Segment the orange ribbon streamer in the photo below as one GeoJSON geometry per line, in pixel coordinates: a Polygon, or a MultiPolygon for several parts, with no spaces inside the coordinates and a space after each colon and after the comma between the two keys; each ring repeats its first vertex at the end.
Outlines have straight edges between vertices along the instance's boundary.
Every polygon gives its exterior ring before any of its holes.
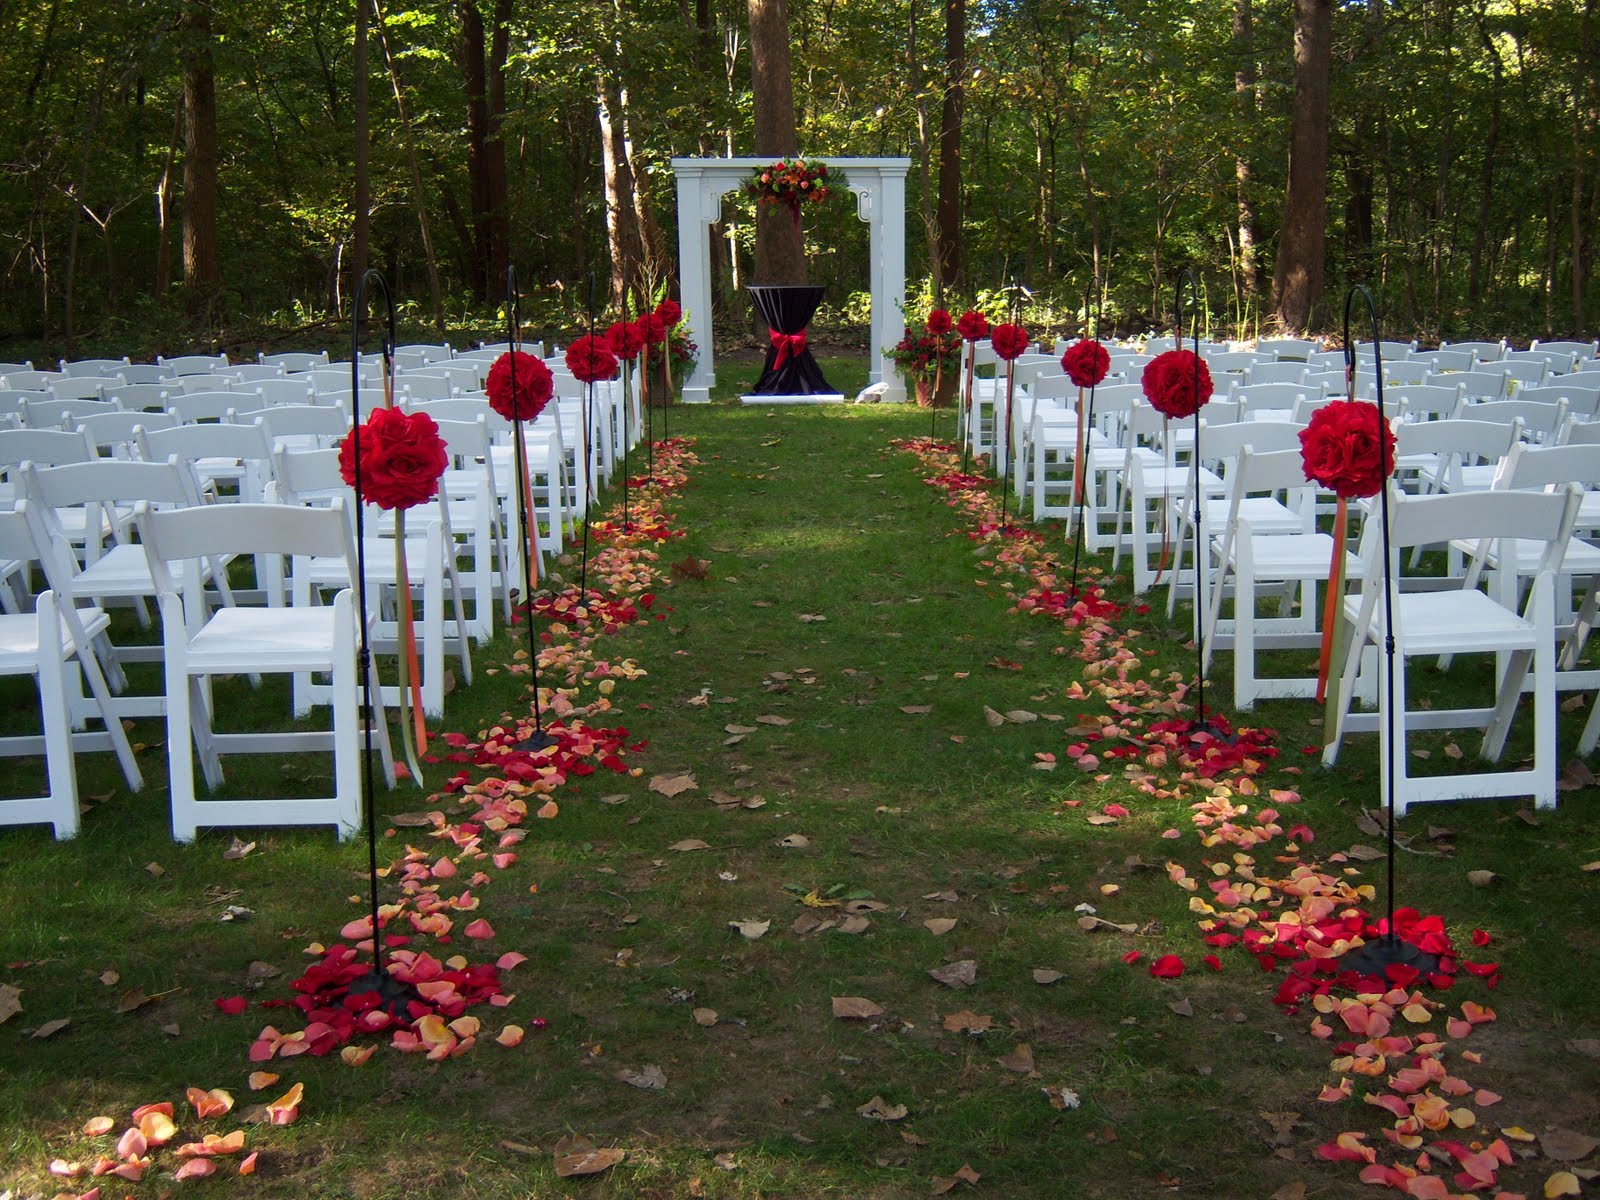
{"type": "Polygon", "coordinates": [[[1317,685],[1315,699],[1318,704],[1325,703],[1336,626],[1342,601],[1344,559],[1347,534],[1347,500],[1343,497],[1338,497],[1333,530],[1333,550],[1325,599],[1317,685]]]}

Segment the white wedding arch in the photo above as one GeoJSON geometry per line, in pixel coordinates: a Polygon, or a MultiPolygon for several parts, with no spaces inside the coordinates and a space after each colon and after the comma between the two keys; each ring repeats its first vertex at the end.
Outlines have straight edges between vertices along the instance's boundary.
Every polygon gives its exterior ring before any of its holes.
{"type": "MultiPolygon", "coordinates": [[[[826,158],[827,166],[844,171],[857,203],[857,216],[870,227],[869,258],[870,266],[872,363],[869,383],[887,382],[886,400],[904,400],[904,386],[896,371],[887,370],[883,350],[901,339],[904,327],[906,228],[906,179],[911,162],[910,158],[826,158]]],[[[689,335],[700,349],[693,373],[684,382],[683,399],[687,402],[707,402],[715,377],[711,322],[711,285],[709,255],[709,226],[720,219],[723,195],[739,190],[752,171],[771,162],[771,158],[672,158],[671,163],[677,177],[679,272],[682,303],[688,318],[689,335]]]]}

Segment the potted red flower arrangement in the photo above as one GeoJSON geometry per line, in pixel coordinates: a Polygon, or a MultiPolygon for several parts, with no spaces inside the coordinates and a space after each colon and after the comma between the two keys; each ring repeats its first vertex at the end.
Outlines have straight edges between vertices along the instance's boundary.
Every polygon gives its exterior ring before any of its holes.
{"type": "Polygon", "coordinates": [[[885,356],[893,362],[908,384],[913,384],[917,403],[922,407],[945,407],[953,403],[963,339],[948,311],[935,307],[928,314],[921,332],[915,332],[908,324],[901,340],[885,350],[885,356]]]}

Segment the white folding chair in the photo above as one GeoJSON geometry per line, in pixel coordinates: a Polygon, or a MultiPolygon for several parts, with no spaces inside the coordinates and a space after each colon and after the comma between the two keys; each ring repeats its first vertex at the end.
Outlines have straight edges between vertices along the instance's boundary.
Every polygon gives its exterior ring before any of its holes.
{"type": "MultiPolygon", "coordinates": [[[[1257,670],[1257,650],[1313,647],[1319,643],[1320,612],[1315,584],[1328,582],[1335,543],[1330,535],[1314,531],[1316,487],[1307,482],[1299,448],[1257,452],[1247,445],[1226,475],[1229,491],[1224,517],[1211,526],[1210,544],[1217,564],[1206,616],[1205,669],[1217,649],[1233,650],[1234,705],[1243,711],[1254,707],[1256,699],[1311,696],[1315,694],[1316,677],[1265,677],[1257,670]],[[1278,594],[1279,614],[1265,617],[1256,610],[1263,591],[1278,594]],[[1220,616],[1230,594],[1234,607],[1231,621],[1220,616]],[[1262,513],[1260,521],[1251,518],[1252,511],[1262,513]]],[[[1342,565],[1347,579],[1361,564],[1347,551],[1342,565]]]]}
{"type": "Polygon", "coordinates": [[[157,365],[168,368],[176,377],[214,373],[217,368],[229,366],[229,358],[224,352],[214,355],[196,354],[171,357],[157,356],[157,365]]]}
{"type": "Polygon", "coordinates": [[[207,422],[160,429],[141,428],[138,439],[139,457],[147,461],[163,462],[173,455],[192,469],[205,494],[215,501],[263,502],[266,498],[266,487],[272,480],[271,449],[262,426],[258,424],[207,422]],[[220,491],[218,484],[226,484],[234,490],[231,495],[220,491]]]}
{"type": "Polygon", "coordinates": [[[1116,480],[1118,495],[1117,523],[1113,539],[1113,570],[1118,568],[1125,545],[1131,556],[1134,592],[1141,594],[1160,581],[1164,571],[1170,569],[1173,546],[1171,535],[1179,519],[1174,503],[1192,484],[1184,478],[1198,470],[1201,493],[1209,497],[1222,493],[1222,479],[1202,464],[1177,461],[1169,420],[1146,402],[1130,408],[1122,469],[1116,480]],[[1155,564],[1150,563],[1153,550],[1158,556],[1155,564]],[[1151,449],[1160,443],[1160,451],[1151,449]]]}
{"type": "Polygon", "coordinates": [[[120,374],[131,363],[127,355],[120,358],[97,358],[68,361],[63,359],[58,362],[58,370],[68,377],[97,378],[120,374]]]}
{"type": "Polygon", "coordinates": [[[42,394],[39,399],[25,401],[26,422],[29,427],[35,429],[65,429],[69,420],[98,413],[121,411],[121,405],[117,401],[86,398],[64,399],[42,394]]]}
{"type": "Polygon", "coordinates": [[[1378,731],[1381,762],[1393,764],[1394,790],[1391,795],[1388,769],[1383,770],[1383,797],[1402,816],[1412,803],[1504,796],[1532,796],[1537,807],[1554,807],[1557,795],[1554,574],[1577,512],[1578,494],[1575,487],[1552,493],[1522,492],[1472,493],[1415,497],[1391,490],[1390,568],[1396,594],[1385,598],[1382,521],[1369,519],[1362,530],[1360,592],[1342,599],[1348,637],[1333,729],[1323,755],[1324,765],[1333,766],[1346,734],[1378,731]],[[1399,574],[1401,550],[1462,539],[1478,542],[1520,537],[1543,544],[1543,554],[1523,605],[1511,608],[1476,586],[1482,573],[1470,569],[1458,589],[1407,591],[1399,574]],[[1412,730],[1482,728],[1486,731],[1479,755],[1490,764],[1498,761],[1530,669],[1533,698],[1532,767],[1518,769],[1415,776],[1409,736],[1412,730]],[[1453,707],[1413,708],[1408,690],[1408,660],[1450,653],[1505,656],[1492,703],[1471,704],[1471,690],[1458,684],[1454,697],[1466,702],[1453,707]],[[1393,703],[1379,703],[1376,712],[1353,712],[1356,696],[1376,704],[1379,682],[1391,673],[1385,692],[1392,691],[1393,703]],[[1394,654],[1384,654],[1388,610],[1393,614],[1394,654]]]}
{"type": "MultiPolygon", "coordinates": [[[[192,842],[200,826],[335,825],[342,840],[359,830],[361,819],[362,724],[358,618],[353,591],[341,588],[330,604],[316,606],[223,608],[207,616],[201,604],[189,604],[172,575],[172,565],[193,557],[230,553],[342,559],[351,578],[355,554],[344,504],[336,500],[327,510],[268,504],[139,512],[140,534],[160,588],[168,714],[167,738],[174,838],[192,842]],[[210,680],[249,671],[268,673],[326,672],[330,677],[331,732],[236,733],[215,730],[210,680]],[[214,794],[224,783],[222,755],[234,753],[294,754],[298,770],[306,769],[305,752],[332,751],[332,795],[308,798],[214,798],[197,792],[194,767],[197,753],[206,785],[214,794]]],[[[383,782],[393,786],[393,765],[381,688],[372,686],[371,728],[380,753],[383,782]]]]}
{"type": "Polygon", "coordinates": [[[298,374],[324,366],[329,362],[328,352],[324,350],[319,352],[302,352],[258,353],[258,362],[264,365],[274,365],[282,367],[288,374],[298,374]]]}

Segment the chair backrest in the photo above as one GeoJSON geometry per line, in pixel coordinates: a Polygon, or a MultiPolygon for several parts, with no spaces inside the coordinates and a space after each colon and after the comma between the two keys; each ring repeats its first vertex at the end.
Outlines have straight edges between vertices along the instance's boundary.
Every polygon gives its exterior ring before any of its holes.
{"type": "Polygon", "coordinates": [[[64,359],[59,361],[58,368],[62,373],[70,377],[89,377],[94,378],[122,373],[123,368],[130,364],[129,358],[125,356],[119,359],[109,358],[100,358],[69,361],[64,359]]]}
{"type": "Polygon", "coordinates": [[[1427,363],[1436,371],[1473,371],[1477,364],[1477,356],[1473,350],[1454,350],[1440,349],[1431,351],[1417,351],[1410,358],[1427,363]]]}
{"type": "Polygon", "coordinates": [[[234,380],[235,385],[252,385],[260,381],[283,378],[287,372],[278,364],[245,363],[233,365],[219,370],[215,373],[234,380]]]}
{"type": "Polygon", "coordinates": [[[9,431],[0,440],[0,467],[14,467],[26,462],[48,465],[91,461],[95,456],[95,451],[81,433],[62,430],[25,428],[9,431]]]}
{"type": "Polygon", "coordinates": [[[255,402],[258,398],[250,394],[230,391],[207,391],[174,395],[168,398],[168,410],[185,423],[226,421],[230,419],[229,414],[244,410],[252,410],[257,407],[255,402]]]}
{"type": "Polygon", "coordinates": [[[1576,421],[1570,415],[1568,421],[1559,439],[1562,444],[1573,445],[1600,445],[1600,421],[1576,421]]]}
{"type": "Polygon", "coordinates": [[[1448,418],[1434,421],[1402,422],[1397,429],[1397,459],[1434,454],[1440,458],[1441,464],[1436,473],[1436,482],[1442,482],[1456,476],[1461,466],[1478,462],[1498,462],[1520,438],[1521,423],[1514,420],[1510,425],[1461,419],[1448,418]]]}
{"type": "Polygon", "coordinates": [[[108,387],[119,385],[123,382],[120,377],[104,377],[96,375],[87,377],[66,377],[54,380],[49,385],[50,393],[56,400],[103,399],[108,387]]]}
{"type": "Polygon", "coordinates": [[[1543,362],[1552,376],[1572,371],[1576,365],[1577,356],[1574,352],[1552,349],[1531,349],[1523,351],[1508,351],[1501,361],[1508,362],[1543,362]]]}
{"type": "Polygon", "coordinates": [[[134,363],[120,368],[116,373],[121,375],[126,384],[159,384],[176,378],[169,368],[158,364],[134,363]]]}
{"type": "Polygon", "coordinates": [[[177,387],[186,392],[209,391],[227,391],[236,390],[233,376],[216,373],[193,373],[177,378],[177,387]]]}
{"type": "Polygon", "coordinates": [[[106,389],[106,398],[115,401],[124,409],[130,411],[148,410],[153,411],[166,411],[169,406],[169,399],[181,391],[177,386],[159,383],[130,383],[106,389]]]}
{"type": "Polygon", "coordinates": [[[1536,446],[1520,443],[1512,447],[1496,474],[1494,488],[1502,490],[1517,490],[1533,488],[1561,488],[1572,482],[1592,484],[1600,481],[1600,442],[1590,444],[1569,444],[1549,446],[1536,446]]]}
{"type": "Polygon", "coordinates": [[[1227,472],[1229,513],[1227,523],[1230,528],[1238,522],[1241,502],[1246,496],[1265,493],[1284,494],[1286,505],[1300,512],[1306,520],[1305,532],[1310,532],[1314,525],[1316,485],[1306,478],[1300,447],[1296,446],[1268,448],[1248,445],[1242,447],[1227,472]]]}
{"type": "Polygon", "coordinates": [[[1516,360],[1499,360],[1484,365],[1486,370],[1500,373],[1519,384],[1537,385],[1545,381],[1548,375],[1548,364],[1541,359],[1518,359],[1516,360]]]}
{"type": "Polygon", "coordinates": [[[1269,355],[1279,360],[1294,360],[1305,362],[1309,361],[1311,356],[1320,352],[1320,346],[1318,342],[1306,339],[1286,338],[1267,338],[1258,340],[1256,350],[1258,354],[1269,355]]]}
{"type": "MultiPolygon", "coordinates": [[[[1385,388],[1385,403],[1404,404],[1404,415],[1411,420],[1432,420],[1465,415],[1461,411],[1466,402],[1462,387],[1436,383],[1392,386],[1385,388]]],[[[1449,374],[1434,377],[1441,380],[1453,379],[1449,374]]]]}
{"type": "MultiPolygon", "coordinates": [[[[1432,364],[1425,359],[1409,359],[1392,363],[1387,360],[1382,363],[1383,377],[1386,388],[1391,385],[1404,386],[1425,383],[1436,373],[1432,364]]],[[[1367,368],[1362,366],[1361,373],[1369,373],[1367,368]]]]}
{"type": "Polygon", "coordinates": [[[1241,402],[1244,406],[1246,419],[1252,419],[1255,414],[1263,410],[1292,411],[1299,397],[1321,398],[1321,388],[1310,387],[1302,383],[1279,383],[1260,383],[1236,386],[1229,394],[1230,399],[1241,402]]]}
{"type": "MultiPolygon", "coordinates": [[[[1246,448],[1257,454],[1287,450],[1299,451],[1299,434],[1303,426],[1288,422],[1239,422],[1214,425],[1203,414],[1202,421],[1201,455],[1204,462],[1223,464],[1225,469],[1228,462],[1239,458],[1246,448]]],[[[1209,404],[1202,414],[1210,411],[1209,404]]]]}
{"type": "Polygon", "coordinates": [[[136,440],[142,458],[147,461],[164,461],[175,456],[179,461],[192,463],[200,459],[215,458],[271,463],[272,454],[263,428],[256,424],[201,423],[177,425],[159,429],[144,427],[136,440]]]}
{"type": "Polygon", "coordinates": [[[455,397],[448,399],[426,401],[411,399],[406,405],[407,410],[413,412],[425,412],[437,421],[474,422],[481,418],[486,418],[491,434],[498,434],[510,429],[511,423],[494,411],[486,399],[474,397],[455,397]]]}
{"type": "Polygon", "coordinates": [[[454,394],[455,388],[451,381],[445,377],[409,371],[397,377],[396,390],[411,398],[424,400],[448,398],[454,394]]]}
{"type": "Polygon", "coordinates": [[[171,357],[157,356],[157,364],[168,367],[178,376],[213,373],[216,368],[229,366],[229,361],[225,352],[214,355],[193,354],[171,357]]]}
{"type": "Polygon", "coordinates": [[[311,382],[303,376],[266,379],[240,384],[235,390],[247,396],[254,394],[256,402],[238,405],[242,408],[268,407],[288,404],[316,404],[317,393],[311,382]]]}
{"type": "Polygon", "coordinates": [[[1470,341],[1456,343],[1441,341],[1440,352],[1473,353],[1478,363],[1497,361],[1505,354],[1506,343],[1503,339],[1497,342],[1485,341],[1470,341]]]}
{"type": "Polygon", "coordinates": [[[158,462],[105,459],[43,467],[31,463],[23,470],[22,489],[28,497],[49,508],[68,508],[81,504],[131,504],[139,501],[182,506],[199,504],[199,497],[191,473],[175,457],[158,462]]]}
{"type": "Polygon", "coordinates": [[[126,457],[135,440],[135,430],[140,428],[165,429],[178,424],[177,417],[165,412],[119,412],[96,413],[71,420],[72,427],[83,434],[97,450],[111,449],[117,452],[117,457],[126,457]]]}
{"type": "Polygon", "coordinates": [[[1579,360],[1600,358],[1600,340],[1586,342],[1571,340],[1562,340],[1542,341],[1535,338],[1529,348],[1533,350],[1546,350],[1572,352],[1579,360]]]}
{"type": "MultiPolygon", "coordinates": [[[[1473,492],[1415,497],[1398,493],[1391,494],[1390,545],[1396,550],[1413,546],[1445,543],[1456,538],[1492,540],[1506,538],[1549,541],[1558,553],[1570,530],[1579,497],[1575,487],[1552,492],[1473,492]]],[[[1373,566],[1381,561],[1381,521],[1367,521],[1363,530],[1362,553],[1373,566]]]]}
{"type": "Polygon", "coordinates": [[[41,371],[30,368],[8,371],[0,380],[0,386],[8,389],[34,391],[43,393],[48,392],[50,381],[66,378],[63,374],[57,371],[41,371]]]}
{"type": "Polygon", "coordinates": [[[1243,373],[1268,361],[1252,352],[1244,351],[1229,351],[1225,349],[1204,355],[1208,367],[1214,375],[1221,373],[1243,373]]]}
{"type": "Polygon", "coordinates": [[[157,511],[141,506],[137,513],[138,528],[158,586],[175,591],[168,563],[214,557],[230,554],[253,555],[297,555],[343,558],[347,564],[355,563],[355,551],[343,500],[337,497],[328,508],[309,508],[278,504],[243,504],[157,511]]]}
{"type": "Polygon", "coordinates": [[[1554,404],[1547,404],[1539,401],[1513,400],[1468,404],[1462,409],[1462,415],[1473,421],[1486,421],[1504,425],[1519,420],[1526,436],[1535,441],[1548,441],[1565,421],[1568,403],[1562,398],[1554,404]]]}
{"type": "Polygon", "coordinates": [[[120,403],[112,400],[43,398],[26,402],[26,415],[28,426],[39,429],[63,428],[69,418],[74,419],[96,413],[121,411],[120,403]]]}
{"type": "Polygon", "coordinates": [[[338,498],[351,496],[351,490],[340,474],[338,450],[332,449],[297,450],[274,448],[272,459],[279,501],[292,505],[321,505],[338,498]]]}
{"type": "Polygon", "coordinates": [[[235,420],[241,422],[259,419],[269,440],[275,443],[281,438],[294,437],[315,437],[321,439],[341,438],[348,432],[349,424],[343,412],[336,407],[305,405],[284,405],[260,410],[253,413],[236,414],[235,420]]]}
{"type": "Polygon", "coordinates": [[[264,365],[276,365],[282,367],[288,373],[298,373],[310,371],[329,362],[328,352],[324,350],[319,352],[304,352],[258,353],[258,362],[264,365]]]}
{"type": "Polygon", "coordinates": [[[1497,401],[1505,398],[1507,394],[1507,376],[1495,371],[1461,371],[1442,374],[1430,374],[1421,382],[1447,386],[1459,386],[1470,401],[1497,401]]]}
{"type": "Polygon", "coordinates": [[[1309,372],[1309,367],[1305,361],[1287,360],[1259,361],[1246,369],[1244,373],[1244,382],[1248,384],[1271,383],[1297,383],[1302,381],[1309,372]]]}
{"type": "Polygon", "coordinates": [[[413,343],[397,346],[395,350],[396,361],[399,362],[399,356],[403,353],[430,363],[448,361],[454,357],[454,350],[450,345],[442,343],[432,344],[413,343]]]}
{"type": "Polygon", "coordinates": [[[0,361],[0,379],[10,372],[33,371],[33,365],[32,360],[23,360],[21,361],[0,361]]]}

